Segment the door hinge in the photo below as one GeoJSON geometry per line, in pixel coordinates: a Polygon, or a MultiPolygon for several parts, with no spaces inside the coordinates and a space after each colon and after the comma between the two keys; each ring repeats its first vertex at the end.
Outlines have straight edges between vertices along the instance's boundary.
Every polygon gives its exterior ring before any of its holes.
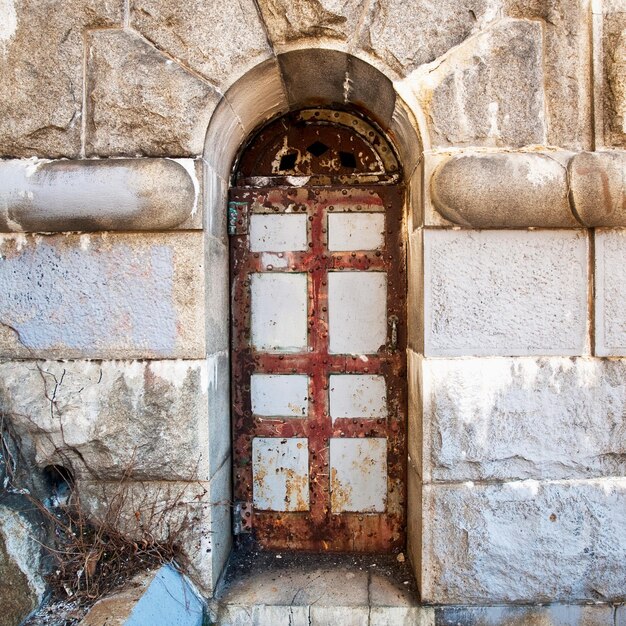
{"type": "Polygon", "coordinates": [[[248,228],[248,202],[232,201],[228,201],[228,235],[231,236],[247,234],[248,228]]]}
{"type": "Polygon", "coordinates": [[[251,532],[252,522],[252,507],[251,503],[245,502],[235,502],[233,510],[233,534],[238,535],[251,532]]]}

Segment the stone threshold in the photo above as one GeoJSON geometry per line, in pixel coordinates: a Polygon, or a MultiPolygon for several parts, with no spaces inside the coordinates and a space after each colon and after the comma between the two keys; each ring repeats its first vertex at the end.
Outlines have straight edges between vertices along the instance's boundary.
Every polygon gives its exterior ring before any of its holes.
{"type": "Polygon", "coordinates": [[[419,603],[417,586],[408,561],[395,555],[325,554],[261,551],[248,543],[234,551],[222,580],[209,607],[209,624],[222,626],[626,626],[626,607],[606,604],[571,604],[487,606],[427,606],[419,603]]]}

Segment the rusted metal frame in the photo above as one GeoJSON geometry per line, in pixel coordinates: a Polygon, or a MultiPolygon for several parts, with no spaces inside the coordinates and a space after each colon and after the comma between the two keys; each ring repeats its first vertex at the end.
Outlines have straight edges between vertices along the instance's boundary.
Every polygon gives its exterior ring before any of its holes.
{"type": "MultiPolygon", "coordinates": [[[[380,523],[372,524],[372,518],[356,514],[342,514],[343,520],[329,519],[326,513],[329,491],[325,491],[327,478],[322,481],[318,481],[319,476],[324,474],[323,468],[328,467],[327,446],[319,450],[310,449],[312,491],[310,516],[325,522],[324,529],[334,532],[348,532],[353,536],[351,541],[336,535],[331,542],[321,537],[314,537],[314,530],[309,523],[300,528],[293,528],[293,518],[299,516],[303,518],[303,514],[289,513],[259,513],[255,525],[261,528],[269,524],[267,528],[271,536],[275,537],[276,547],[283,547],[289,543],[289,537],[294,534],[296,538],[294,545],[298,544],[301,548],[310,549],[368,549],[368,542],[373,539],[371,532],[365,533],[361,532],[364,526],[377,526],[377,537],[391,537],[391,539],[380,541],[382,548],[396,547],[402,543],[403,539],[398,537],[397,528],[398,522],[402,521],[396,518],[395,523],[380,523]],[[357,529],[351,527],[346,520],[358,520],[357,529]],[[286,517],[291,520],[287,527],[280,523],[286,517]],[[365,538],[359,545],[358,537],[365,538]],[[324,509],[318,504],[323,501],[324,509]],[[281,528],[283,532],[276,532],[281,528]]],[[[327,316],[320,316],[318,328],[311,330],[311,341],[318,341],[317,348],[323,362],[325,356],[327,361],[323,377],[319,371],[311,379],[311,397],[314,405],[316,400],[318,409],[314,407],[310,413],[327,414],[325,424],[322,418],[321,426],[325,442],[330,436],[362,436],[366,434],[370,436],[378,435],[383,436],[387,435],[388,443],[388,478],[389,482],[388,495],[392,494],[398,483],[404,477],[403,458],[393,460],[394,456],[404,449],[404,424],[406,413],[405,406],[390,407],[389,413],[390,417],[398,413],[401,420],[397,420],[396,428],[387,433],[384,428],[380,430],[372,427],[367,433],[350,427],[356,425],[353,420],[336,420],[334,425],[330,425],[330,419],[327,406],[328,398],[326,378],[330,371],[365,371],[365,367],[361,367],[359,361],[344,357],[337,358],[327,354],[327,316]],[[318,411],[321,405],[326,406],[326,411],[318,411]],[[320,337],[326,341],[320,345],[320,337]],[[349,366],[347,361],[354,361],[349,366]],[[326,349],[322,351],[320,347],[326,349]]],[[[277,424],[274,420],[253,420],[252,426],[255,435],[260,436],[265,432],[269,435],[282,437],[287,436],[304,435],[314,440],[321,437],[321,430],[317,429],[319,420],[297,420],[290,418],[277,424]],[[318,430],[314,435],[312,430],[318,430]]],[[[275,372],[284,371],[292,372],[295,366],[296,371],[305,371],[310,368],[302,368],[303,363],[313,355],[302,354],[296,355],[267,355],[267,366],[271,366],[271,371],[275,372]],[[296,363],[300,361],[300,368],[296,363]],[[274,362],[270,363],[273,358],[274,362]]],[[[399,398],[402,405],[402,385],[395,391],[396,384],[394,374],[403,368],[402,359],[396,358],[392,367],[393,373],[387,373],[388,399],[399,398]]],[[[388,307],[390,311],[396,310],[394,294],[399,293],[396,288],[404,289],[399,285],[394,287],[394,282],[401,282],[400,277],[404,278],[402,271],[398,272],[388,272],[388,303],[388,307]]],[[[325,297],[321,288],[316,289],[311,281],[310,286],[315,305],[310,312],[315,324],[316,308],[322,313],[323,304],[325,297]]],[[[246,402],[250,407],[249,388],[249,377],[248,384],[243,386],[243,394],[239,393],[239,402],[234,402],[240,406],[246,402]]],[[[312,273],[318,275],[318,280],[328,273],[328,266],[325,262],[312,269],[312,273]]],[[[340,264],[346,269],[357,269],[354,264],[355,256],[351,255],[346,264],[341,264],[341,259],[335,258],[333,265],[340,264]]],[[[396,509],[396,515],[403,515],[404,492],[398,501],[400,511],[391,501],[391,510],[396,509]]],[[[252,365],[251,372],[254,365],[254,356],[248,353],[247,358],[238,358],[239,363],[252,365]]],[[[406,340],[406,330],[403,323],[399,330],[401,336],[399,345],[404,347],[406,340]]],[[[325,221],[323,211],[318,210],[316,215],[318,227],[323,225],[325,221]]],[[[392,228],[387,234],[387,239],[386,251],[395,248],[389,245],[390,234],[399,229],[392,228]]],[[[248,449],[253,435],[244,435],[243,445],[248,449]]],[[[358,268],[361,269],[365,259],[363,254],[359,258],[358,268]]],[[[317,234],[310,240],[319,242],[324,239],[317,234]]],[[[400,318],[403,322],[407,318],[398,310],[400,318]]],[[[247,467],[250,474],[250,480],[244,481],[251,485],[251,468],[247,467]]],[[[275,545],[272,538],[266,545],[275,545]]],[[[372,420],[359,420],[357,424],[367,422],[372,420]]],[[[258,368],[254,371],[266,370],[265,367],[258,368]]],[[[235,298],[238,290],[234,283],[235,298]]],[[[401,259],[399,264],[403,266],[405,260],[401,259]]],[[[318,255],[321,250],[314,249],[318,255]]],[[[393,219],[393,212],[388,216],[393,219]]],[[[250,449],[246,456],[250,457],[250,449]]],[[[316,364],[311,364],[314,370],[316,364]]],[[[246,283],[244,279],[240,284],[246,283]]],[[[396,250],[402,250],[399,246],[396,250]]],[[[327,287],[326,284],[319,287],[327,287]]],[[[370,367],[374,364],[370,361],[370,367]]],[[[244,366],[242,369],[249,369],[244,366]]],[[[244,273],[249,276],[249,272],[244,273]]]]}
{"type": "Polygon", "coordinates": [[[250,176],[238,179],[237,187],[254,189],[283,187],[298,189],[305,183],[307,188],[327,188],[333,186],[352,187],[365,184],[370,185],[396,185],[400,180],[400,174],[366,174],[359,173],[354,175],[336,176],[317,175],[305,176],[250,176]]]}

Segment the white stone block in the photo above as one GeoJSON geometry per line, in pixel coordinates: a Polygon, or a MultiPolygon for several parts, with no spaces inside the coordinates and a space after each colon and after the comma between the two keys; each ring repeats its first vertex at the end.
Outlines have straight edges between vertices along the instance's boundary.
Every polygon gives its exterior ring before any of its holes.
{"type": "Polygon", "coordinates": [[[556,481],[518,481],[500,484],[473,484],[424,485],[423,495],[422,600],[427,603],[464,604],[564,602],[591,601],[624,601],[626,592],[626,478],[606,478],[595,480],[556,481]]]}
{"type": "Polygon", "coordinates": [[[584,232],[574,230],[508,231],[427,230],[424,235],[425,355],[431,356],[507,355],[582,355],[588,351],[587,270],[588,242],[584,232]]]}
{"type": "MultiPolygon", "coordinates": [[[[424,433],[423,474],[425,481],[457,481],[480,480],[592,478],[604,476],[626,476],[626,360],[575,359],[552,357],[539,359],[530,358],[421,359],[424,433]]],[[[419,427],[409,432],[409,450],[419,450],[419,427]]]]}
{"type": "Polygon", "coordinates": [[[0,356],[10,358],[100,358],[121,359],[144,358],[203,358],[205,353],[203,240],[201,231],[162,234],[75,234],[48,236],[4,235],[0,237],[0,356]]]}
{"type": "MultiPolygon", "coordinates": [[[[0,363],[0,412],[8,417],[25,443],[24,453],[29,449],[33,461],[41,467],[56,464],[68,466],[77,479],[123,480],[207,480],[226,457],[230,439],[228,404],[222,412],[213,400],[213,389],[216,383],[214,367],[208,375],[206,362],[201,360],[125,361],[17,361],[0,363]],[[218,415],[226,422],[219,424],[218,415]],[[212,395],[207,399],[207,388],[212,395]]],[[[228,375],[224,392],[228,398],[228,375]]],[[[228,372],[226,357],[223,368],[228,372]]]]}
{"type": "Polygon", "coordinates": [[[595,317],[596,327],[595,331],[596,351],[597,356],[619,356],[626,355],[626,229],[597,229],[595,235],[595,317]]]}

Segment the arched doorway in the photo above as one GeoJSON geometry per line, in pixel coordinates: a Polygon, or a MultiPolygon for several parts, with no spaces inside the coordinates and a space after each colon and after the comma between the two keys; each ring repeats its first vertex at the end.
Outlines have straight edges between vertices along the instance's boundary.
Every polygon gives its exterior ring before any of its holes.
{"type": "Polygon", "coordinates": [[[360,115],[344,111],[318,108],[288,113],[256,132],[240,154],[229,196],[228,214],[231,254],[233,480],[237,531],[251,532],[262,547],[284,549],[378,552],[399,550],[405,545],[406,459],[406,261],[404,241],[404,188],[398,159],[384,135],[360,115]]]}

